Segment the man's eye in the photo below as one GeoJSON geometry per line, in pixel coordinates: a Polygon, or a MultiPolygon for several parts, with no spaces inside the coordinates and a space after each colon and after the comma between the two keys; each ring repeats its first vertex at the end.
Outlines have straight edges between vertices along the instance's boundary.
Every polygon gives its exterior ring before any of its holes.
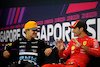
{"type": "Polygon", "coordinates": [[[32,31],[36,31],[38,30],[34,30],[32,31]]]}

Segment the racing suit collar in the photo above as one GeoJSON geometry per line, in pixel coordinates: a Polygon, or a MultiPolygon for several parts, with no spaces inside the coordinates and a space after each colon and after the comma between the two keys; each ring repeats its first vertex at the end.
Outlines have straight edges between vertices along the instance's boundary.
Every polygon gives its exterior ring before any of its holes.
{"type": "Polygon", "coordinates": [[[80,38],[76,38],[79,39],[83,39],[88,37],[88,35],[86,35],[80,38]]]}

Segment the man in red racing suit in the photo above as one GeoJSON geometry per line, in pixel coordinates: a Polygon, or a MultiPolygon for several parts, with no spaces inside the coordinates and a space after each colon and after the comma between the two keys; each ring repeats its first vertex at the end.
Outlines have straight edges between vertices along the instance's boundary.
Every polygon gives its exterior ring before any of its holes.
{"type": "Polygon", "coordinates": [[[74,34],[74,36],[78,36],[78,38],[74,39],[75,38],[71,39],[71,41],[67,44],[67,48],[63,51],[64,47],[63,40],[59,40],[57,43],[58,48],[59,52],[60,53],[58,53],[60,58],[64,58],[65,60],[70,54],[70,58],[66,60],[68,61],[64,62],[67,64],[65,65],[61,65],[57,64],[59,65],[55,64],[53,65],[47,64],[41,67],[52,67],[50,66],[55,67],[70,67],[68,66],[73,67],[80,67],[78,66],[83,67],[86,67],[89,62],[90,58],[89,60],[89,55],[95,56],[96,57],[100,57],[100,49],[99,44],[97,40],[89,37],[88,36],[86,33],[87,33],[87,26],[85,22],[80,20],[78,20],[74,23],[75,24],[68,27],[73,28],[73,31],[72,31],[74,34]],[[75,66],[76,64],[77,66],[75,66]]]}
{"type": "Polygon", "coordinates": [[[70,57],[66,62],[66,64],[76,64],[82,67],[86,67],[86,65],[89,61],[89,57],[87,56],[92,55],[98,57],[99,57],[100,53],[99,48],[98,50],[99,46],[99,45],[96,39],[91,38],[86,35],[86,36],[79,38],[75,39],[81,44],[81,46],[83,45],[89,47],[89,51],[87,53],[82,47],[77,47],[73,44],[76,44],[72,39],[67,46],[67,48],[61,53],[59,53],[59,57],[62,57],[66,59],[70,53],[70,57]]]}

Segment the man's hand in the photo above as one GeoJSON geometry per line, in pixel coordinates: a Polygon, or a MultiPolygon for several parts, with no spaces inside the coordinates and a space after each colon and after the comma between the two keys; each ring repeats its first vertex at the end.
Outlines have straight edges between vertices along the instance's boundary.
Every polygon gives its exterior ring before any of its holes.
{"type": "Polygon", "coordinates": [[[52,49],[50,48],[46,48],[44,52],[46,56],[48,56],[52,53],[52,49]]]}
{"type": "Polygon", "coordinates": [[[62,52],[64,49],[64,44],[62,39],[61,39],[59,40],[57,41],[59,42],[56,42],[58,50],[60,51],[58,52],[62,52]]]}
{"type": "Polygon", "coordinates": [[[3,54],[3,55],[5,58],[9,58],[10,54],[8,51],[4,51],[3,54]]]}
{"type": "Polygon", "coordinates": [[[89,51],[89,47],[85,46],[80,44],[76,39],[72,38],[72,40],[77,44],[73,44],[77,47],[81,47],[82,48],[87,52],[89,51]]]}
{"type": "Polygon", "coordinates": [[[81,47],[81,44],[74,38],[71,39],[77,44],[73,44],[77,47],[81,47]]]}

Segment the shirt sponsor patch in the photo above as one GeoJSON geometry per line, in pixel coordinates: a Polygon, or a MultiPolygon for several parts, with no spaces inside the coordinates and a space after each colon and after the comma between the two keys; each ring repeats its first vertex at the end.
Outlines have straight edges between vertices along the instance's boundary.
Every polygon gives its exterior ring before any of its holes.
{"type": "Polygon", "coordinates": [[[83,42],[84,47],[87,43],[87,41],[83,41],[83,42]]]}
{"type": "Polygon", "coordinates": [[[21,44],[27,44],[27,42],[18,42],[21,44]]]}
{"type": "Polygon", "coordinates": [[[27,50],[25,49],[19,49],[19,52],[25,52],[27,50]]]}
{"type": "Polygon", "coordinates": [[[22,41],[22,38],[19,38],[19,41],[22,41]]]}
{"type": "Polygon", "coordinates": [[[98,48],[98,46],[93,46],[96,48],[98,48]]]}
{"type": "Polygon", "coordinates": [[[9,46],[12,46],[12,43],[10,43],[9,46]]]}
{"type": "Polygon", "coordinates": [[[71,50],[74,50],[75,48],[75,46],[73,46],[72,45],[71,50]]]}
{"type": "Polygon", "coordinates": [[[38,48],[38,46],[31,46],[31,48],[38,48]]]}
{"type": "Polygon", "coordinates": [[[25,48],[27,46],[21,45],[23,46],[19,46],[19,48],[25,48]]]}
{"type": "Polygon", "coordinates": [[[38,56],[38,53],[30,52],[19,52],[19,55],[33,55],[38,56]]]}
{"type": "Polygon", "coordinates": [[[71,51],[71,54],[75,53],[75,51],[71,51]]]}
{"type": "Polygon", "coordinates": [[[35,42],[30,42],[33,44],[37,44],[39,42],[37,41],[35,42]]]}

